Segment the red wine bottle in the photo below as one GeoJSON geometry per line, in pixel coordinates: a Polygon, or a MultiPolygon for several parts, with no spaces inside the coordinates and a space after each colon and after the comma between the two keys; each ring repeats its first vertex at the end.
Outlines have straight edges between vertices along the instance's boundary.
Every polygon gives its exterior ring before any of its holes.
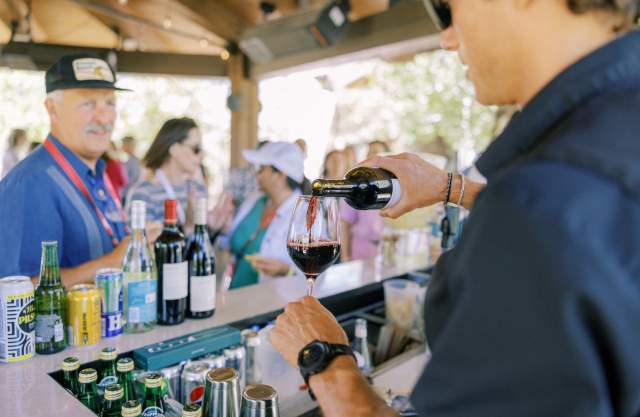
{"type": "Polygon", "coordinates": [[[154,250],[158,273],[158,323],[166,325],[179,324],[185,320],[186,314],[188,291],[188,263],[184,257],[185,240],[177,225],[176,200],[165,200],[164,207],[165,212],[164,227],[161,234],[154,244],[154,250]]]}
{"type": "Polygon", "coordinates": [[[343,197],[349,205],[356,209],[363,210],[388,208],[393,206],[400,200],[401,194],[400,184],[394,175],[390,172],[380,168],[357,167],[350,170],[342,180],[337,180],[317,179],[312,184],[312,193],[314,196],[333,197],[343,197]]]}
{"type": "Polygon", "coordinates": [[[216,290],[215,259],[208,234],[206,218],[207,214],[206,199],[202,198],[196,201],[195,214],[195,228],[194,233],[189,240],[189,244],[187,248],[187,257],[189,269],[189,288],[187,316],[193,318],[203,318],[210,317],[215,313],[216,290]]]}

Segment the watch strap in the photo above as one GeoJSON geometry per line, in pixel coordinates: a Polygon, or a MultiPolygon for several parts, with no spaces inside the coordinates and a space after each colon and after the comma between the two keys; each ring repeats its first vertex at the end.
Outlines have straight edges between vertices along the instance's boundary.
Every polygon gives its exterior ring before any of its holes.
{"type": "MultiPolygon", "coordinates": [[[[335,358],[344,355],[350,355],[357,363],[357,359],[351,346],[342,344],[334,344],[323,342],[329,349],[329,353],[324,359],[324,363],[313,372],[301,371],[303,377],[309,394],[312,400],[316,402],[316,398],[311,388],[309,382],[310,377],[321,373],[328,368],[335,358]]],[[[316,340],[307,345],[303,350],[313,343],[319,342],[316,340]]]]}

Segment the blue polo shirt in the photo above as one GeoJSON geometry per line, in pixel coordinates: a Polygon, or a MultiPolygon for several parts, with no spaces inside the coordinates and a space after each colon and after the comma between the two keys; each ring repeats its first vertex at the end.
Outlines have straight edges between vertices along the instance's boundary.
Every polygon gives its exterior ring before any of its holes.
{"type": "MultiPolygon", "coordinates": [[[[39,274],[42,241],[53,240],[58,241],[58,253],[61,268],[74,267],[111,252],[114,248],[111,238],[104,229],[94,208],[81,192],[71,181],[44,147],[40,146],[12,170],[0,183],[0,277],[15,275],[35,276],[39,274]]],[[[118,211],[116,205],[104,183],[105,162],[98,159],[95,172],[53,136],[49,134],[49,138],[76,171],[111,226],[118,241],[126,236],[125,224],[118,211]]]]}

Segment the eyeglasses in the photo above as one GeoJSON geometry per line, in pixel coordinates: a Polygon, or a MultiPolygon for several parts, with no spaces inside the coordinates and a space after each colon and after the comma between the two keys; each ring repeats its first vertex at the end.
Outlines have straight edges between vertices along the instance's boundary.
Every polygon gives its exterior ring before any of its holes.
{"type": "Polygon", "coordinates": [[[435,25],[441,30],[447,29],[452,23],[452,19],[450,6],[447,0],[423,0],[425,6],[427,11],[435,25]]]}

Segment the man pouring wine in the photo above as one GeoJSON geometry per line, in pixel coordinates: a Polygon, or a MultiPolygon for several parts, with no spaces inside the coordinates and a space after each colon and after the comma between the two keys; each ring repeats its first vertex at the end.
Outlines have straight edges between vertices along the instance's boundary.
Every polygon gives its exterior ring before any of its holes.
{"type": "MultiPolygon", "coordinates": [[[[640,363],[635,356],[640,342],[640,264],[636,255],[640,250],[640,142],[636,136],[640,128],[640,33],[629,31],[638,17],[639,0],[425,0],[425,4],[441,32],[442,47],[457,52],[467,67],[479,101],[485,104],[516,104],[521,110],[476,163],[488,181],[486,187],[465,180],[457,174],[442,172],[413,155],[371,158],[362,165],[383,168],[397,178],[403,193],[396,205],[383,209],[383,214],[394,218],[413,209],[445,200],[473,209],[457,246],[439,258],[427,295],[425,324],[432,355],[411,396],[420,416],[527,417],[555,416],[574,417],[616,416],[633,417],[640,415],[640,363]]],[[[391,416],[395,414],[368,386],[349,350],[344,330],[317,300],[309,297],[289,304],[270,335],[271,341],[291,365],[298,367],[327,417],[391,416]]]]}

